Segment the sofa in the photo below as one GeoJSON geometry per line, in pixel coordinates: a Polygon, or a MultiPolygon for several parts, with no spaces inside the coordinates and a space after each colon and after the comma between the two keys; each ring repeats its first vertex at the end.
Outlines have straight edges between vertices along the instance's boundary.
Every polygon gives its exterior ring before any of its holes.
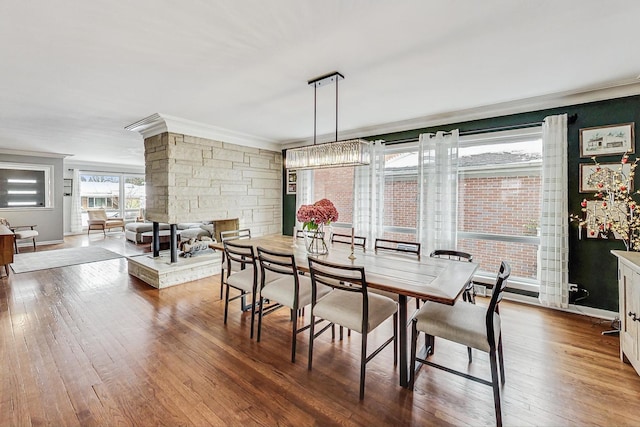
{"type": "MultiPolygon", "coordinates": [[[[206,223],[179,223],[177,226],[177,232],[180,240],[199,239],[204,236],[213,238],[214,234],[214,225],[206,223]]],[[[127,240],[137,244],[146,243],[150,243],[152,239],[153,222],[130,222],[125,225],[125,236],[127,240]]],[[[165,223],[160,223],[159,228],[160,242],[168,241],[170,234],[170,225],[165,223]]]]}

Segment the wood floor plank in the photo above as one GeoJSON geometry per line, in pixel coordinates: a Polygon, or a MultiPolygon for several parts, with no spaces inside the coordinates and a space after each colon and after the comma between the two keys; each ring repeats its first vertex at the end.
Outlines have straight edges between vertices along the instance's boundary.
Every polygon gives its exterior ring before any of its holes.
{"type": "MultiPolygon", "coordinates": [[[[265,316],[261,343],[249,339],[249,313],[240,313],[238,302],[232,303],[227,325],[223,324],[223,303],[219,296],[219,276],[157,291],[128,274],[125,258],[106,261],[20,274],[0,279],[0,426],[58,425],[109,426],[158,425],[296,425],[390,426],[405,425],[468,426],[495,425],[491,388],[425,366],[420,370],[413,393],[398,386],[398,368],[393,366],[392,350],[388,347],[367,365],[365,400],[358,400],[360,336],[355,333],[341,341],[326,333],[316,341],[312,371],[307,370],[308,336],[299,334],[296,364],[290,362],[290,321],[286,309],[265,316]]],[[[598,319],[505,301],[501,304],[507,384],[501,389],[504,426],[591,426],[631,426],[640,425],[640,377],[619,359],[618,337],[600,335],[611,326],[598,319]]],[[[487,354],[475,351],[473,364],[468,364],[465,347],[437,341],[434,360],[488,379],[489,366],[487,354]]],[[[127,255],[149,252],[147,245],[132,245],[114,233],[106,238],[99,236],[65,238],[65,243],[40,250],[98,244],[127,255]]],[[[383,341],[390,330],[385,323],[370,336],[372,344],[383,341]]]]}

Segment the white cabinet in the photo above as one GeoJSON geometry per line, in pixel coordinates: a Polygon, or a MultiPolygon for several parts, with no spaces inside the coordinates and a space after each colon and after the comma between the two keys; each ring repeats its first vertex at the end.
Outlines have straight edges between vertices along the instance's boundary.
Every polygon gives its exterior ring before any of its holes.
{"type": "Polygon", "coordinates": [[[640,375],[640,252],[611,251],[618,259],[619,303],[620,319],[621,323],[620,328],[620,356],[622,360],[630,363],[640,375]]]}

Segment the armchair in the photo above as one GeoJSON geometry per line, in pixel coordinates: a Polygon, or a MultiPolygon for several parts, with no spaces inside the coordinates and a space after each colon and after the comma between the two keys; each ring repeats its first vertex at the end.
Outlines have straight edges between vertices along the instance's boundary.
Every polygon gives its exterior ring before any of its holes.
{"type": "Polygon", "coordinates": [[[117,228],[122,228],[123,232],[125,228],[124,218],[108,218],[105,209],[92,209],[87,211],[89,217],[88,222],[88,235],[91,230],[102,230],[106,236],[106,229],[117,228]]]}
{"type": "Polygon", "coordinates": [[[36,251],[36,238],[39,234],[37,230],[35,230],[36,225],[31,225],[11,226],[9,222],[4,218],[0,218],[0,223],[10,229],[10,230],[14,235],[14,243],[15,253],[19,253],[17,244],[18,240],[32,240],[33,244],[33,250],[36,251]]]}

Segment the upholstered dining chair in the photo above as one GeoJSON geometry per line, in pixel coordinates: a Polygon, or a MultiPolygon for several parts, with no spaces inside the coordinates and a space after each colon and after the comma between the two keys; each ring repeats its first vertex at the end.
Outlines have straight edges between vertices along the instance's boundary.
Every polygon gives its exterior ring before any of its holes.
{"type": "Polygon", "coordinates": [[[502,346],[501,323],[499,312],[499,305],[511,271],[510,265],[503,261],[500,268],[489,304],[486,308],[472,304],[456,304],[451,306],[434,302],[426,302],[412,319],[410,388],[414,389],[416,372],[416,362],[428,365],[492,387],[493,391],[494,403],[497,425],[502,426],[502,420],[500,398],[500,386],[498,382],[498,361],[499,365],[501,384],[505,383],[502,346]],[[491,381],[476,377],[427,360],[427,356],[433,354],[435,336],[489,353],[491,372],[491,381]],[[424,358],[417,355],[417,343],[418,337],[421,332],[425,334],[425,345],[426,353],[424,358]]]}
{"type": "MultiPolygon", "coordinates": [[[[261,273],[260,295],[257,337],[257,342],[261,340],[263,316],[280,308],[287,307],[291,309],[292,336],[291,355],[291,362],[295,363],[297,335],[308,329],[309,325],[299,327],[298,318],[301,308],[311,304],[312,285],[309,276],[301,276],[293,254],[280,252],[258,247],[257,250],[261,273]],[[270,274],[278,278],[271,281],[266,281],[270,274]],[[269,307],[265,306],[267,300],[273,304],[269,307]]],[[[322,285],[318,285],[317,295],[320,299],[332,289],[322,285]]]]}
{"type": "MultiPolygon", "coordinates": [[[[439,249],[431,252],[430,257],[452,259],[452,260],[472,262],[473,258],[471,254],[465,252],[453,250],[445,250],[439,249]]],[[[475,295],[474,284],[471,280],[466,286],[462,293],[463,301],[469,302],[475,305],[475,295]]],[[[467,347],[468,358],[470,363],[472,362],[472,347],[467,347]]]]}
{"type": "Polygon", "coordinates": [[[224,324],[227,325],[228,310],[229,302],[241,298],[243,303],[241,307],[243,311],[251,310],[251,316],[250,337],[253,338],[254,330],[255,311],[258,289],[258,271],[255,253],[253,246],[238,244],[228,240],[223,242],[228,274],[224,282],[225,286],[224,324]],[[239,290],[240,294],[230,298],[230,287],[239,290]],[[251,293],[252,301],[250,305],[245,304],[246,296],[251,293]]]}
{"type": "Polygon", "coordinates": [[[117,228],[122,228],[122,231],[125,231],[125,224],[123,218],[110,218],[108,217],[105,209],[87,209],[88,217],[88,226],[87,231],[89,235],[91,230],[102,230],[106,236],[106,229],[117,228]]]}
{"type": "Polygon", "coordinates": [[[308,369],[312,370],[314,340],[325,331],[335,324],[360,333],[362,337],[361,342],[360,369],[360,399],[364,399],[366,364],[390,343],[394,343],[394,364],[397,364],[397,325],[398,321],[397,304],[389,298],[368,292],[364,267],[336,264],[309,257],[308,261],[312,285],[310,333],[308,364],[308,369]],[[368,334],[393,315],[393,335],[382,343],[377,349],[369,354],[367,348],[368,334]],[[316,318],[328,321],[317,333],[315,330],[316,318]],[[320,295],[321,285],[330,287],[331,291],[324,296],[320,295]]]}
{"type": "Polygon", "coordinates": [[[36,239],[39,235],[39,232],[34,228],[38,225],[31,225],[11,226],[8,220],[4,218],[0,218],[0,224],[4,225],[11,230],[14,234],[14,244],[15,254],[19,253],[18,244],[18,240],[31,240],[33,243],[33,251],[36,252],[36,239]]]}
{"type": "MultiPolygon", "coordinates": [[[[239,229],[237,230],[229,230],[220,232],[221,240],[222,242],[231,240],[246,239],[251,238],[251,229],[239,229]]],[[[224,283],[225,275],[228,275],[226,264],[226,259],[224,251],[221,258],[221,266],[220,289],[220,298],[223,298],[224,283]]]]}

